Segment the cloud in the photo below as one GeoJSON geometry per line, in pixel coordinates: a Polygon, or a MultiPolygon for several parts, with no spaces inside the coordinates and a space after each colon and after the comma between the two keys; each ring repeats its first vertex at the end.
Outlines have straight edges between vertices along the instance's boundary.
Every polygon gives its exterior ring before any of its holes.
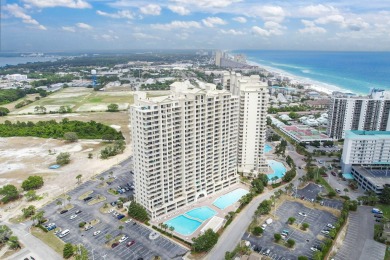
{"type": "Polygon", "coordinates": [[[179,39],[184,40],[188,39],[189,35],[188,33],[184,32],[183,33],[177,34],[176,35],[179,39]]]}
{"type": "Polygon", "coordinates": [[[316,5],[311,5],[299,8],[297,14],[301,17],[311,17],[315,18],[326,15],[339,12],[338,11],[338,10],[332,6],[320,4],[316,5]]]}
{"type": "Polygon", "coordinates": [[[266,37],[270,36],[270,35],[269,31],[265,30],[262,28],[257,26],[253,26],[252,28],[252,32],[256,34],[261,36],[266,37]]]}
{"type": "Polygon", "coordinates": [[[287,29],[285,26],[283,26],[276,22],[272,21],[268,21],[264,23],[264,28],[259,27],[257,26],[253,26],[252,28],[252,32],[257,35],[264,37],[266,37],[274,35],[282,35],[284,30],[287,29]]]}
{"type": "Polygon", "coordinates": [[[247,34],[245,32],[232,29],[228,30],[222,30],[224,29],[220,30],[221,33],[231,35],[237,36],[238,35],[243,35],[247,34]]]}
{"type": "Polygon", "coordinates": [[[30,15],[26,14],[24,9],[18,5],[16,4],[8,4],[4,6],[4,10],[8,11],[9,14],[14,17],[22,19],[22,22],[26,24],[32,25],[35,27],[34,28],[42,30],[47,30],[47,28],[39,23],[37,20],[33,19],[30,15]]]}
{"type": "Polygon", "coordinates": [[[366,22],[361,18],[356,18],[358,19],[350,19],[346,20],[345,24],[344,26],[349,29],[353,31],[361,31],[361,30],[369,28],[369,24],[366,22]]]}
{"type": "Polygon", "coordinates": [[[157,29],[165,30],[180,29],[199,28],[201,28],[202,27],[200,23],[195,21],[172,21],[171,23],[165,24],[151,24],[152,28],[157,29]]]}
{"type": "Polygon", "coordinates": [[[143,14],[148,15],[152,15],[157,16],[155,15],[160,15],[161,11],[161,7],[158,5],[154,4],[150,4],[142,7],[140,7],[140,12],[143,14]]]}
{"type": "Polygon", "coordinates": [[[300,21],[304,24],[305,28],[299,30],[300,33],[305,34],[314,34],[325,33],[327,32],[325,28],[321,27],[318,27],[313,21],[305,20],[304,19],[300,21]]]}
{"type": "Polygon", "coordinates": [[[202,19],[203,24],[208,27],[214,27],[216,25],[224,25],[228,23],[222,19],[218,17],[209,17],[205,19],[202,19]]]}
{"type": "Polygon", "coordinates": [[[189,10],[186,8],[182,6],[174,5],[169,5],[168,7],[171,11],[180,15],[186,15],[190,14],[190,10],[189,10]]]}
{"type": "Polygon", "coordinates": [[[91,8],[92,6],[87,2],[83,0],[23,0],[26,4],[34,6],[41,8],[56,7],[63,7],[74,8],[78,9],[91,8]]]}
{"type": "Polygon", "coordinates": [[[76,26],[82,29],[90,30],[94,28],[93,27],[87,24],[83,23],[77,23],[76,26]]]}
{"type": "Polygon", "coordinates": [[[139,32],[131,34],[137,39],[160,39],[159,37],[143,33],[139,32]]]}
{"type": "Polygon", "coordinates": [[[265,21],[283,22],[281,21],[283,21],[286,15],[286,13],[282,7],[278,6],[261,6],[263,7],[253,8],[253,10],[251,12],[255,15],[261,18],[265,21]]]}
{"type": "Polygon", "coordinates": [[[231,20],[233,20],[240,23],[246,23],[247,21],[247,19],[243,17],[235,17],[231,20]]]}
{"type": "Polygon", "coordinates": [[[319,18],[315,20],[316,25],[317,24],[321,24],[323,25],[332,23],[339,24],[343,24],[345,22],[345,18],[341,15],[339,14],[335,14],[333,15],[329,15],[322,17],[319,18]]]}
{"type": "Polygon", "coordinates": [[[75,32],[76,31],[74,27],[70,27],[64,26],[63,25],[62,30],[70,32],[75,32]]]}
{"type": "Polygon", "coordinates": [[[197,7],[206,8],[221,8],[226,7],[234,3],[242,2],[242,0],[171,0],[174,2],[184,5],[192,5],[197,7]]]}
{"type": "Polygon", "coordinates": [[[122,10],[115,13],[109,13],[98,10],[95,12],[99,15],[116,19],[122,19],[120,18],[129,19],[134,19],[134,15],[128,10],[122,10]]]}

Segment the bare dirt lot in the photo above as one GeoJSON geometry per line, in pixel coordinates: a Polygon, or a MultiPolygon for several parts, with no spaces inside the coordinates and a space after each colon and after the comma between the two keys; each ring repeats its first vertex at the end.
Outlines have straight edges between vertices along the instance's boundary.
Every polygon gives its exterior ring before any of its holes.
{"type": "MultiPolygon", "coordinates": [[[[39,206],[49,201],[53,198],[65,192],[77,183],[76,175],[82,174],[82,180],[86,180],[125,159],[131,155],[131,147],[128,145],[124,153],[107,160],[103,160],[99,158],[99,152],[105,144],[92,140],[83,140],[76,143],[67,143],[61,140],[26,137],[13,137],[11,138],[0,138],[0,186],[7,184],[13,184],[20,187],[22,181],[32,175],[39,175],[44,178],[45,184],[37,193],[44,196],[44,199],[34,203],[34,205],[39,206]],[[69,152],[71,155],[71,163],[58,169],[53,170],[48,168],[50,165],[55,164],[56,156],[61,152],[69,152]],[[93,153],[93,159],[88,159],[88,153],[93,153]]],[[[22,209],[27,203],[22,199],[16,202],[2,206],[5,211],[2,217],[4,218],[20,214],[22,209]]]]}

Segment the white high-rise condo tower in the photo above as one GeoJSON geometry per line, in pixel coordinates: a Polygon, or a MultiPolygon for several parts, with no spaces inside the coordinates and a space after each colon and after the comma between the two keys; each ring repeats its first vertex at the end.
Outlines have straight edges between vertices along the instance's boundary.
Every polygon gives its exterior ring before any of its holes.
{"type": "Polygon", "coordinates": [[[238,171],[243,173],[256,172],[266,172],[268,168],[264,153],[264,147],[266,139],[266,121],[269,96],[267,83],[260,80],[259,75],[253,75],[249,77],[243,76],[239,73],[230,72],[224,74],[223,81],[224,87],[229,90],[232,94],[240,97],[239,131],[238,146],[238,171]]]}
{"type": "Polygon", "coordinates": [[[131,122],[134,160],[135,184],[135,200],[146,208],[151,218],[156,218],[179,208],[195,202],[200,198],[207,196],[230,186],[238,182],[237,167],[237,149],[239,100],[226,90],[216,90],[215,84],[206,84],[204,88],[196,88],[188,82],[176,82],[171,85],[171,95],[159,97],[149,97],[143,92],[138,92],[135,96],[135,103],[131,107],[131,122]]]}

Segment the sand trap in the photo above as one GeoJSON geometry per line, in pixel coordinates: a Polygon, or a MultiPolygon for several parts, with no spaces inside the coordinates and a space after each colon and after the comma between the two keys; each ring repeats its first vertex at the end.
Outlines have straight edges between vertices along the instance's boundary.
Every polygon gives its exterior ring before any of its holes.
{"type": "MultiPolygon", "coordinates": [[[[107,110],[107,106],[111,103],[102,103],[98,104],[88,103],[79,107],[76,111],[80,112],[93,111],[105,111],[107,110]]],[[[115,103],[119,105],[118,106],[119,110],[124,110],[129,108],[129,103],[115,103]]]]}

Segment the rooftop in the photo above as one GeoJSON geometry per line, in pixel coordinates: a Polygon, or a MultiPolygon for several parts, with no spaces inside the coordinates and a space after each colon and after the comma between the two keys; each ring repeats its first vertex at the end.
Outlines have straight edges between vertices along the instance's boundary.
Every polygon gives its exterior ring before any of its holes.
{"type": "Polygon", "coordinates": [[[388,166],[381,166],[383,167],[377,166],[370,167],[356,166],[352,166],[353,170],[354,169],[367,179],[368,181],[377,186],[382,187],[386,185],[390,185],[390,165],[386,165],[388,166]]]}
{"type": "Polygon", "coordinates": [[[355,139],[363,139],[361,140],[370,139],[390,139],[390,131],[373,131],[355,130],[348,130],[350,131],[346,131],[346,138],[355,139]]]}

